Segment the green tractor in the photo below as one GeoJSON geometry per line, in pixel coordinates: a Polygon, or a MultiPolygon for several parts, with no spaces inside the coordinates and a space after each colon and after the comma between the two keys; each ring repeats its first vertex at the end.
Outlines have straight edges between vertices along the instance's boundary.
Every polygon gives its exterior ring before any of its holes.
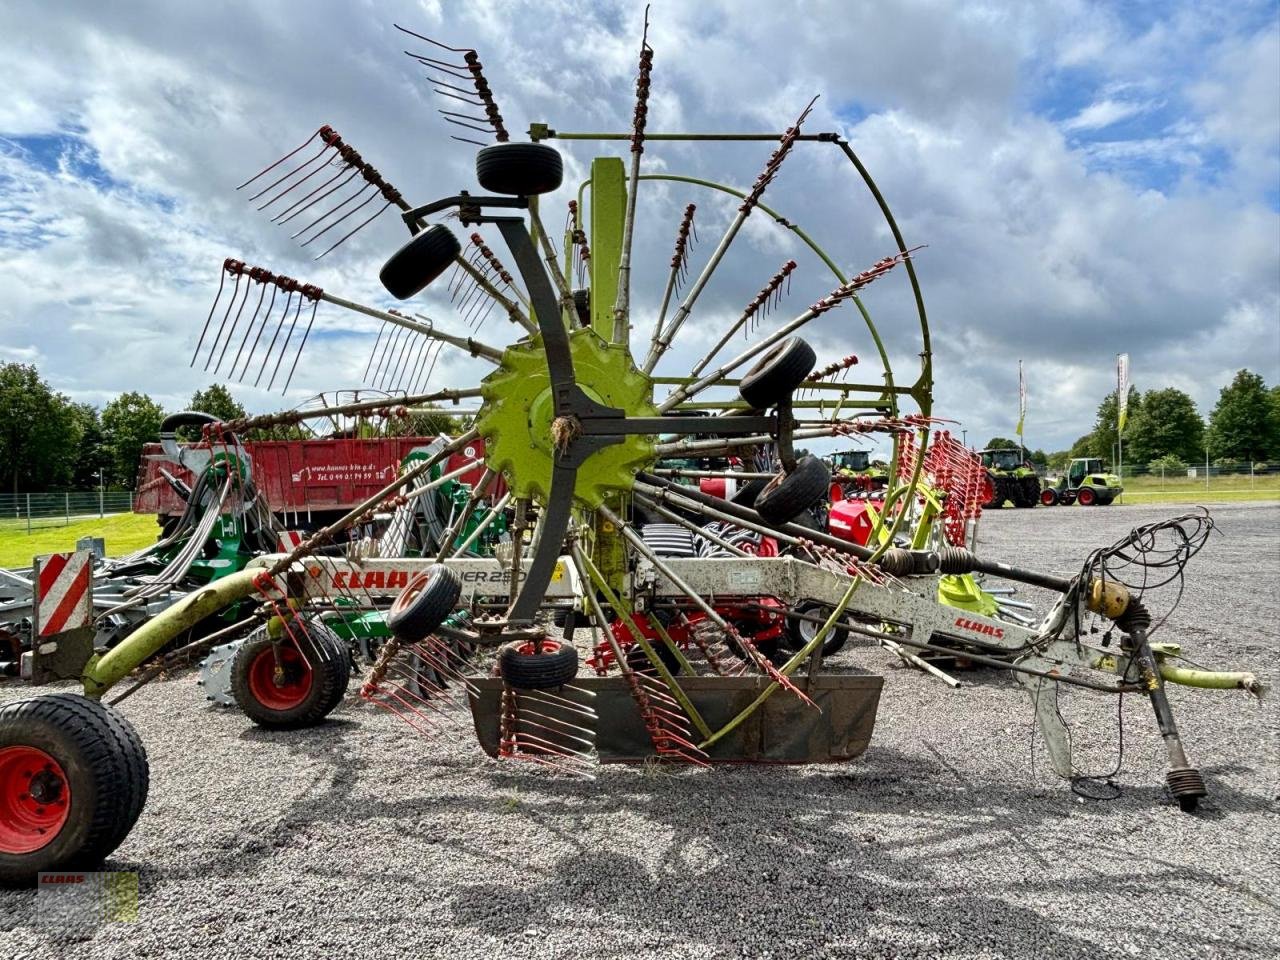
{"type": "Polygon", "coordinates": [[[1016,448],[997,448],[979,451],[982,463],[986,469],[990,483],[989,497],[983,505],[984,509],[1002,508],[1006,501],[1011,501],[1018,508],[1034,507],[1041,499],[1040,480],[1034,468],[1016,448]]]}
{"type": "Polygon", "coordinates": [[[855,490],[868,491],[886,486],[888,482],[888,470],[882,462],[871,463],[869,451],[861,449],[853,449],[835,453],[828,458],[832,480],[843,488],[847,497],[855,490]]]}
{"type": "Polygon", "coordinates": [[[1040,495],[1040,502],[1046,506],[1067,505],[1077,501],[1081,506],[1110,505],[1123,491],[1120,478],[1106,471],[1102,460],[1098,458],[1076,458],[1071,461],[1067,472],[1052,485],[1047,485],[1040,495]]]}

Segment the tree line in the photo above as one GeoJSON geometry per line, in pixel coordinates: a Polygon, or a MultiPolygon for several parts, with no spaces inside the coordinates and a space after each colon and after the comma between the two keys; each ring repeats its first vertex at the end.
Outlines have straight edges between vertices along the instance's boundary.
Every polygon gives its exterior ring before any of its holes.
{"type": "MultiPolygon", "coordinates": [[[[1124,464],[1173,473],[1185,471],[1189,465],[1204,464],[1206,456],[1218,466],[1280,466],[1280,384],[1268,388],[1261,376],[1243,368],[1221,391],[1206,423],[1189,394],[1171,387],[1142,392],[1130,386],[1124,434],[1117,433],[1117,391],[1110,392],[1100,403],[1092,430],[1076,440],[1070,449],[1046,454],[1038,449],[1028,454],[1032,462],[1050,470],[1061,470],[1074,457],[1096,457],[1114,466],[1118,439],[1122,440],[1124,464]]],[[[1017,446],[1016,442],[994,437],[987,446],[1017,446]]]]}
{"type": "MultiPolygon", "coordinates": [[[[168,411],[144,392],[131,391],[120,394],[100,409],[89,403],[77,403],[50,387],[32,364],[7,363],[0,365],[0,491],[19,493],[97,488],[132,489],[136,484],[143,444],[158,441],[160,427],[168,411]]],[[[203,411],[225,421],[247,415],[244,407],[224,385],[214,384],[194,392],[185,409],[203,411]]],[[[407,436],[457,432],[457,422],[442,415],[426,414],[389,422],[386,432],[407,436]]],[[[279,426],[251,434],[248,439],[299,439],[309,434],[296,426],[279,426]]],[[[199,434],[193,427],[179,432],[180,439],[195,440],[199,434]]]]}

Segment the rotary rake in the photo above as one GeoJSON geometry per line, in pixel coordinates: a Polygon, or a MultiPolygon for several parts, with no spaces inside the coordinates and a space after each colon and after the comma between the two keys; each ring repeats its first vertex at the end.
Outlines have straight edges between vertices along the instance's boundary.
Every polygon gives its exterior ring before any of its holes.
{"type": "MultiPolygon", "coordinates": [[[[319,722],[341,699],[346,676],[321,625],[325,611],[386,608],[390,633],[359,694],[429,736],[469,727],[489,755],[588,774],[598,761],[829,762],[856,758],[870,739],[883,679],[875,675],[824,670],[824,642],[836,630],[919,653],[951,653],[961,643],[973,661],[1010,669],[1029,695],[1055,771],[1074,777],[1069,736],[1056,704],[1060,685],[1148,696],[1169,750],[1171,793],[1192,810],[1206,789],[1183,752],[1164,689],[1166,681],[1261,692],[1253,674],[1180,670],[1173,645],[1154,644],[1141,574],[1156,567],[1176,578],[1212,528],[1204,518],[1174,518],[1097,553],[1067,578],[1010,566],[973,553],[967,476],[945,437],[933,438],[931,342],[914,256],[869,172],[840,132],[810,132],[811,100],[782,133],[704,134],[650,131],[647,118],[655,58],[645,27],[630,131],[580,134],[533,122],[527,143],[512,141],[476,53],[404,31],[431,49],[409,55],[434,73],[436,91],[483,114],[442,113],[477,136],[476,177],[482,189],[413,205],[328,127],[252,181],[265,212],[292,223],[337,189],[357,189],[298,233],[299,242],[336,245],[394,205],[410,237],[380,270],[382,284],[397,301],[413,300],[453,269],[446,296],[472,334],[489,312],[505,313],[517,338],[504,348],[453,331],[420,310],[381,309],[232,258],[223,264],[219,295],[198,339],[195,359],[227,374],[289,384],[321,303],[378,323],[368,374],[410,412],[446,406],[461,432],[335,523],[174,606],[82,672],[87,695],[97,698],[190,621],[252,597],[266,620],[250,649],[264,701],[256,722],[283,727],[319,722]],[[881,218],[888,247],[870,267],[850,277],[801,225],[764,201],[801,155],[833,151],[881,218]],[[411,499],[434,467],[482,439],[484,471],[433,558],[376,557],[335,548],[346,530],[411,499]],[[852,434],[887,436],[896,468],[877,537],[862,545],[815,530],[802,514],[828,491],[829,471],[796,442],[852,434]],[[749,221],[774,230],[800,253],[748,296],[736,319],[694,363],[674,347],[749,221]],[[1031,625],[938,602],[940,579],[974,573],[1048,589],[1058,598],[1043,621],[1031,625]],[[774,146],[748,188],[643,168],[646,150],[707,140],[744,151],[774,146]],[[736,503],[663,476],[660,459],[685,455],[752,458],[775,467],[755,500],[736,503]],[[678,195],[675,252],[651,323],[646,301],[632,299],[637,221],[678,195]],[[920,369],[907,383],[897,376],[861,291],[900,277],[916,318],[920,369]],[[822,367],[800,332],[839,309],[865,331],[878,382],[850,382],[851,356],[822,367]],[[627,143],[627,157],[598,156],[568,207],[562,244],[546,229],[543,206],[563,182],[558,142],[627,143]],[[492,368],[475,387],[430,390],[433,350],[463,351],[492,368]],[[492,558],[465,558],[456,536],[479,511],[509,518],[509,532],[492,558]],[[679,190],[734,204],[707,257],[693,249],[695,208],[679,190]],[[789,654],[768,648],[778,613],[817,603],[813,636],[789,654]],[[811,305],[767,331],[764,314],[784,307],[786,287],[828,271],[811,305]],[[689,534],[689,549],[673,551],[644,532],[655,518],[689,534]],[[1093,618],[1108,620],[1122,636],[1109,648],[1087,642],[1093,618]],[[930,479],[953,496],[934,502],[942,523],[923,524],[930,479]],[[577,650],[579,630],[590,634],[596,676],[583,674],[577,650]],[[457,236],[441,217],[473,232],[468,254],[457,236]],[[738,333],[747,343],[726,360],[720,353],[738,333]]],[[[56,831],[54,841],[0,859],[9,878],[101,855],[56,831]]],[[[108,814],[119,843],[142,803],[126,794],[108,814]]],[[[0,750],[23,743],[14,707],[0,711],[0,750]]],[[[82,775],[71,743],[52,761],[64,783],[82,775]]],[[[214,432],[285,422],[275,415],[209,428],[214,432]]],[[[89,707],[105,726],[123,722],[94,700],[89,707]]],[[[121,770],[138,766],[137,747],[122,751],[121,770]]],[[[298,420],[335,413],[320,407],[296,413],[298,420]]]]}

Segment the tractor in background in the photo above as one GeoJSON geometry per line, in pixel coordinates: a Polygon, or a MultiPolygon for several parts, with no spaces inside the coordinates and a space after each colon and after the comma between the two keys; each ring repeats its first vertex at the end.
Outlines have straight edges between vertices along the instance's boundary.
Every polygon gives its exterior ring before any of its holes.
{"type": "Polygon", "coordinates": [[[1067,505],[1077,501],[1081,506],[1109,505],[1124,491],[1119,477],[1106,471],[1103,461],[1098,458],[1075,458],[1070,463],[1067,472],[1054,483],[1045,486],[1039,497],[1041,503],[1046,506],[1067,505]]]}
{"type": "Polygon", "coordinates": [[[832,480],[832,500],[838,500],[852,497],[859,491],[866,493],[886,487],[889,479],[887,467],[882,463],[872,463],[868,450],[852,449],[835,453],[828,458],[832,480]],[[838,486],[841,496],[835,496],[838,486]]]}
{"type": "Polygon", "coordinates": [[[1019,508],[1034,507],[1041,498],[1041,488],[1039,476],[1032,465],[1019,450],[1012,448],[998,448],[978,451],[990,483],[988,490],[989,497],[983,504],[984,509],[1002,508],[1005,502],[1009,501],[1019,508]]]}

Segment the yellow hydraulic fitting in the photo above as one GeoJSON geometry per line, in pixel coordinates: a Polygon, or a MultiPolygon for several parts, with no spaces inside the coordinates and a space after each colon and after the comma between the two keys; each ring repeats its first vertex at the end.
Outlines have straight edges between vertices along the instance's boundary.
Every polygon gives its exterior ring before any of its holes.
{"type": "Polygon", "coordinates": [[[1122,616],[1127,609],[1130,601],[1130,594],[1126,587],[1119,583],[1098,578],[1094,578],[1091,583],[1087,604],[1089,611],[1103,615],[1112,620],[1122,616]]]}

